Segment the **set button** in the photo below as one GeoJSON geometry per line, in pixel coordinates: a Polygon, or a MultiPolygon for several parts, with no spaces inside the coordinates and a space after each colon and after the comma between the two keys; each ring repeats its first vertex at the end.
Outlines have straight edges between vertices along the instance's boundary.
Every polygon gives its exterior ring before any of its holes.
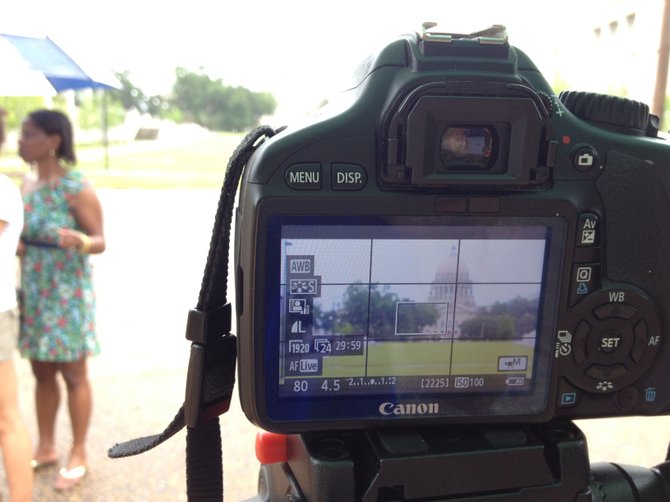
{"type": "Polygon", "coordinates": [[[620,348],[622,344],[623,338],[619,332],[615,330],[608,330],[598,336],[600,337],[597,342],[598,348],[602,353],[609,354],[616,352],[620,348]]]}

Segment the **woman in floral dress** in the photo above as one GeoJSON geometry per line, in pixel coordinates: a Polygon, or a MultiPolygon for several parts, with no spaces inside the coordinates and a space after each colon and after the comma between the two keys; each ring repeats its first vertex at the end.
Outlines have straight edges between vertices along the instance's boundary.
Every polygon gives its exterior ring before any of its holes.
{"type": "Polygon", "coordinates": [[[77,484],[87,472],[85,440],[92,410],[92,394],[87,372],[87,357],[99,353],[99,347],[95,332],[95,306],[89,254],[100,253],[105,249],[101,207],[95,192],[79,172],[70,169],[76,163],[71,123],[63,113],[49,110],[39,110],[30,114],[23,123],[19,143],[19,155],[33,167],[33,176],[24,180],[23,191],[25,224],[22,236],[22,285],[24,297],[20,351],[23,356],[29,358],[36,381],[36,405],[39,439],[32,463],[36,469],[59,461],[55,440],[56,415],[60,404],[58,373],[62,375],[66,385],[73,436],[73,444],[66,464],[60,470],[54,488],[65,489],[77,484]]]}

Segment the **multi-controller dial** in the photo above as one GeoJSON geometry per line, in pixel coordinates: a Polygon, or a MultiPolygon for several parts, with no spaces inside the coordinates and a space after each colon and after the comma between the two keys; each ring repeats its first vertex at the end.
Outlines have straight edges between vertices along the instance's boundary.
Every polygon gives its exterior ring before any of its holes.
{"type": "Polygon", "coordinates": [[[571,361],[574,366],[567,377],[576,386],[590,392],[605,393],[617,391],[633,383],[648,370],[657,354],[661,341],[661,333],[659,320],[651,301],[641,294],[626,288],[601,290],[587,296],[576,306],[578,314],[572,333],[571,348],[571,361]]]}

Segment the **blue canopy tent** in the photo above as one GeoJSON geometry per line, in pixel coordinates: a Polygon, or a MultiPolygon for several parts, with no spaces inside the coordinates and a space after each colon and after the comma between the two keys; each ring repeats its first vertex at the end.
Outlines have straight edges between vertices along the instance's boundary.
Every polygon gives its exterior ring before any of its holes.
{"type": "MultiPolygon", "coordinates": [[[[118,88],[118,84],[96,80],[84,72],[75,61],[49,38],[37,38],[5,34],[0,34],[0,37],[4,38],[14,46],[22,58],[29,64],[31,69],[42,74],[57,92],[68,90],[97,89],[104,91],[118,88]]],[[[109,161],[108,157],[107,116],[106,92],[103,96],[103,141],[105,148],[105,164],[108,168],[109,161]]]]}

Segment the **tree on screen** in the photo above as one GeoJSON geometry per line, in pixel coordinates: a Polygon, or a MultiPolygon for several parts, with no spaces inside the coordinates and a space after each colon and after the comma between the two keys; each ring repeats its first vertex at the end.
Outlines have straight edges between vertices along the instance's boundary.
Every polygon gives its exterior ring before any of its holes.
{"type": "Polygon", "coordinates": [[[537,326],[537,318],[538,298],[532,299],[518,297],[506,302],[497,302],[490,306],[479,308],[476,314],[468,319],[462,321],[459,326],[462,338],[473,339],[512,339],[521,338],[530,333],[534,333],[537,326]]]}
{"type": "Polygon", "coordinates": [[[369,288],[360,284],[354,284],[347,287],[338,306],[331,310],[324,310],[315,306],[315,313],[314,320],[316,329],[325,334],[348,335],[363,335],[368,334],[368,324],[370,337],[397,337],[396,330],[406,333],[422,333],[425,328],[435,324],[439,315],[439,310],[433,304],[417,304],[415,308],[406,309],[398,324],[396,317],[399,303],[413,303],[410,299],[400,297],[395,293],[391,291],[389,286],[373,286],[369,288]]]}

